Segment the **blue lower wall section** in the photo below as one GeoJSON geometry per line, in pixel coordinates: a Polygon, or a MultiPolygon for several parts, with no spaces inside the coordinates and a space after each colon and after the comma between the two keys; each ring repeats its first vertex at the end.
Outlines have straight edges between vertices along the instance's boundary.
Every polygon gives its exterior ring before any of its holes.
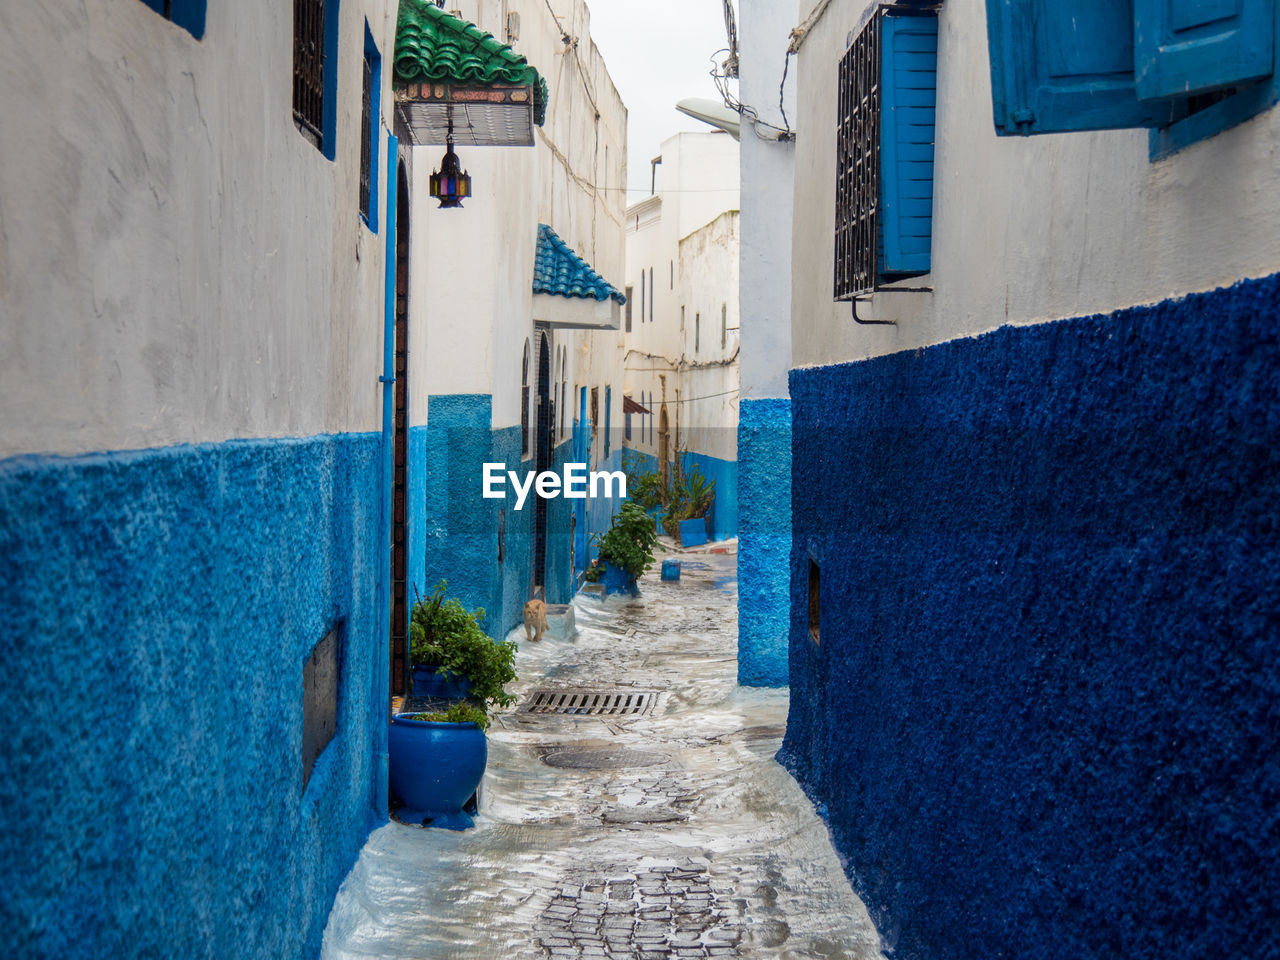
{"type": "Polygon", "coordinates": [[[173,957],[315,958],[332,899],[374,821],[377,730],[384,721],[386,691],[373,689],[387,654],[377,603],[381,556],[381,434],[227,443],[68,458],[23,457],[0,462],[0,609],[6,746],[0,757],[0,924],[9,955],[32,958],[173,957]],[[305,793],[302,784],[302,673],[314,645],[335,625],[343,627],[338,734],[321,755],[305,793]]]}
{"type": "Polygon", "coordinates": [[[739,601],[738,680],[742,685],[783,686],[788,682],[787,646],[788,642],[791,529],[791,400],[783,399],[743,399],[739,406],[738,447],[738,483],[744,501],[752,506],[739,519],[738,579],[739,601]]]}
{"type": "Polygon", "coordinates": [[[824,811],[849,875],[897,958],[1065,958],[1276,957],[1276,877],[1280,875],[1279,655],[1280,611],[1280,276],[1104,316],[1015,328],[854,364],[793,371],[793,521],[790,719],[781,757],[824,811]],[[821,568],[820,645],[808,638],[809,559],[821,568]]]}
{"type": "MultiPolygon", "coordinates": [[[[534,469],[534,459],[521,460],[521,427],[492,428],[490,395],[433,395],[428,400],[429,426],[421,428],[422,452],[412,454],[413,470],[422,478],[411,501],[410,530],[422,530],[420,551],[411,533],[410,562],[421,595],[425,597],[440,579],[448,580],[448,594],[459,598],[468,609],[483,608],[487,615],[486,629],[497,638],[523,621],[523,606],[531,591],[536,492],[531,491],[521,510],[516,510],[517,497],[509,482],[504,487],[506,499],[485,499],[482,495],[483,463],[498,462],[521,475],[534,469]],[[503,559],[499,562],[500,509],[503,513],[503,559]]],[[[573,579],[570,570],[570,528],[572,508],[562,497],[548,501],[547,598],[552,603],[566,602],[572,597],[573,579]]],[[[553,468],[559,473],[570,448],[568,443],[559,446],[553,468]]]]}
{"type": "MultiPolygon", "coordinates": [[[[711,513],[712,529],[712,539],[721,540],[730,539],[738,535],[738,480],[739,466],[737,461],[728,461],[699,453],[685,452],[683,460],[685,468],[696,466],[708,480],[715,481],[715,499],[711,513]]],[[[644,451],[624,447],[622,461],[612,461],[621,465],[609,469],[625,469],[632,477],[658,471],[659,463],[657,457],[644,451]]]]}
{"type": "Polygon", "coordinates": [[[738,536],[738,462],[725,460],[694,452],[686,452],[683,462],[686,470],[691,466],[696,466],[707,479],[715,482],[715,498],[711,514],[712,526],[712,539],[719,540],[729,539],[738,536]]]}

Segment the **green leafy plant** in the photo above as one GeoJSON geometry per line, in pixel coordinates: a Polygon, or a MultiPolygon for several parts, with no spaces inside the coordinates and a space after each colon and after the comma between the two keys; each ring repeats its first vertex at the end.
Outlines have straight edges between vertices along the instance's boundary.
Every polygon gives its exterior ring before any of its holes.
{"type": "Polygon", "coordinates": [[[485,710],[478,706],[464,701],[452,703],[446,711],[418,713],[404,715],[405,719],[429,722],[454,723],[475,723],[483,730],[487,729],[490,722],[485,710]]]}
{"type": "Polygon", "coordinates": [[[605,569],[603,565],[597,561],[592,561],[592,564],[584,571],[583,576],[584,580],[592,583],[599,582],[603,577],[605,569]]]}
{"type": "Polygon", "coordinates": [[[681,451],[673,462],[663,501],[664,508],[660,519],[663,530],[670,536],[677,537],[679,525],[682,520],[705,518],[710,514],[715,498],[715,481],[707,479],[696,465],[684,466],[686,451],[681,451]]]}
{"type": "Polygon", "coordinates": [[[654,558],[653,551],[659,542],[654,523],[639,504],[627,501],[613,517],[610,529],[602,535],[595,536],[598,547],[598,556],[602,562],[610,563],[624,570],[632,577],[639,577],[652,563],[654,558]]]}
{"type": "Polygon", "coordinates": [[[486,615],[483,609],[468,612],[456,598],[445,599],[446,582],[441,580],[429,599],[415,603],[410,620],[410,660],[412,665],[435,667],[437,673],[448,678],[460,678],[470,681],[472,687],[470,696],[482,706],[493,703],[506,706],[514,702],[514,697],[505,692],[504,684],[516,679],[514,667],[516,645],[512,642],[497,642],[487,635],[480,625],[486,615]]]}
{"type": "Polygon", "coordinates": [[[629,499],[638,504],[648,512],[660,506],[665,502],[666,490],[661,474],[657,472],[648,472],[628,478],[628,493],[629,499]]]}

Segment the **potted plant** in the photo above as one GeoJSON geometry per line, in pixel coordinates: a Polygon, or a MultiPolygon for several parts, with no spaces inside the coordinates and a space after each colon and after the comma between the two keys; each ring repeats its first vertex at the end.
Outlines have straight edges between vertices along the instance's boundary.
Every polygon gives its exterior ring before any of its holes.
{"type": "Polygon", "coordinates": [[[613,517],[610,529],[602,535],[597,536],[597,555],[606,567],[603,579],[606,595],[610,592],[636,592],[636,580],[654,561],[653,549],[659,543],[653,519],[648,516],[642,506],[633,502],[626,502],[613,517]]]}
{"type": "Polygon", "coordinates": [[[482,608],[469,613],[457,598],[445,599],[447,581],[441,581],[427,600],[415,602],[410,621],[410,658],[415,696],[454,700],[469,698],[482,703],[493,701],[505,706],[512,701],[502,686],[514,678],[514,646],[495,643],[480,626],[486,615],[482,608]]]}
{"type": "Polygon", "coordinates": [[[410,622],[410,659],[415,668],[426,668],[427,677],[439,677],[454,685],[453,696],[446,692],[443,698],[455,700],[444,711],[403,713],[393,715],[389,737],[391,787],[401,805],[399,820],[463,830],[474,822],[463,808],[480,783],[488,757],[484,731],[489,725],[487,710],[490,704],[508,705],[515,700],[503,687],[516,678],[514,669],[515,643],[494,641],[481,627],[485,614],[480,608],[469,613],[457,599],[445,599],[446,582],[441,582],[428,600],[416,602],[410,622]]]}
{"type": "Polygon", "coordinates": [[[467,829],[475,824],[464,808],[479,786],[487,763],[487,743],[485,734],[489,721],[484,708],[467,702],[458,702],[439,712],[400,713],[394,716],[389,733],[390,781],[392,790],[402,805],[397,814],[399,820],[455,830],[467,829]]]}

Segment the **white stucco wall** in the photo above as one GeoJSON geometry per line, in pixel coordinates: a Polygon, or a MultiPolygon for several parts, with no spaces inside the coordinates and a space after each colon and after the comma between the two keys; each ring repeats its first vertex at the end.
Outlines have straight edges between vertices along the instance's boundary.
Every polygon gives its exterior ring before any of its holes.
{"type": "Polygon", "coordinates": [[[739,301],[738,143],[724,133],[681,133],[664,141],[659,193],[627,208],[627,282],[633,293],[632,331],[626,335],[626,393],[640,403],[642,394],[658,399],[649,406],[656,420],[652,438],[639,432],[639,420],[633,420],[633,436],[627,445],[649,453],[657,454],[656,418],[666,398],[674,455],[677,444],[692,451],[732,460],[736,455],[739,301]],[[720,348],[721,310],[723,306],[727,328],[726,347],[720,348]],[[694,350],[698,316],[703,324],[701,346],[694,350]],[[642,322],[641,271],[645,275],[642,322]]]}
{"type": "MultiPolygon", "coordinates": [[[[341,7],[336,161],[330,162],[296,130],[292,114],[292,9],[242,0],[209,4],[205,36],[198,41],[139,2],[86,0],[75,4],[7,3],[0,6],[0,413],[0,455],[142,448],[184,442],[380,429],[385,237],[370,232],[358,215],[361,66],[366,18],[384,56],[383,113],[387,113],[395,5],[379,0],[346,0],[341,7]]],[[[375,173],[385,181],[385,151],[375,173]]]]}
{"type": "MultiPolygon", "coordinates": [[[[742,194],[740,299],[744,334],[741,356],[741,389],[743,398],[788,397],[787,374],[791,356],[791,254],[794,142],[777,139],[778,130],[765,126],[753,127],[744,115],[740,151],[742,194]]],[[[790,29],[798,23],[797,0],[740,0],[740,100],[765,123],[784,129],[796,119],[794,71],[788,69],[784,88],[784,66],[790,29]],[[785,122],[779,107],[780,89],[787,114],[785,122]]]]}
{"type": "MultiPolygon", "coordinates": [[[[459,209],[441,210],[428,193],[430,173],[439,167],[443,147],[412,147],[415,223],[411,241],[410,310],[412,424],[428,420],[427,397],[434,394],[491,394],[494,428],[518,425],[521,417],[521,365],[525,341],[530,341],[535,371],[537,363],[532,284],[538,223],[546,223],[609,282],[623,287],[623,192],[602,188],[611,176],[618,183],[626,158],[626,109],[589,34],[589,12],[582,0],[559,0],[551,9],[541,0],[459,0],[445,5],[510,44],[536,67],[550,86],[547,116],[531,147],[459,147],[457,153],[473,180],[473,196],[459,209]],[[519,14],[519,37],[507,36],[508,13],[519,14]],[[577,40],[576,46],[562,42],[562,29],[577,40]]],[[[562,345],[569,352],[569,385],[588,375],[584,363],[593,337],[611,344],[595,365],[601,367],[621,334],[556,330],[552,332],[553,358],[562,345]]],[[[620,361],[611,368],[616,381],[621,382],[620,361]]],[[[591,377],[609,375],[598,368],[591,377]]]]}
{"type": "Polygon", "coordinates": [[[1006,323],[1035,322],[1114,309],[1206,289],[1280,270],[1280,193],[1273,189],[1280,147],[1280,108],[1156,162],[1149,161],[1147,131],[1131,130],[997,139],[993,127],[984,2],[980,0],[947,0],[939,21],[938,99],[932,273],[910,285],[932,285],[934,293],[882,293],[858,308],[861,316],[899,321],[895,327],[858,327],[852,322],[848,303],[832,303],[837,63],[868,5],[864,0],[833,0],[798,54],[799,74],[793,265],[793,364],[799,366],[859,359],[982,332],[1006,323]]]}

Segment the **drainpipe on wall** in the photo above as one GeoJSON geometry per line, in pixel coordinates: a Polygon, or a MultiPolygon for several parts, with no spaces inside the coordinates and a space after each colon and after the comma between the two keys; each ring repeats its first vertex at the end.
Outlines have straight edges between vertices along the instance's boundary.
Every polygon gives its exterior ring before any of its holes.
{"type": "Polygon", "coordinates": [[[387,146],[386,214],[384,224],[384,234],[386,250],[384,321],[384,369],[380,379],[383,387],[382,504],[378,577],[379,612],[377,620],[380,639],[376,647],[375,691],[372,699],[375,715],[375,810],[385,821],[389,816],[389,750],[388,745],[390,706],[391,544],[394,426],[396,268],[397,259],[398,139],[388,133],[387,146]]]}

